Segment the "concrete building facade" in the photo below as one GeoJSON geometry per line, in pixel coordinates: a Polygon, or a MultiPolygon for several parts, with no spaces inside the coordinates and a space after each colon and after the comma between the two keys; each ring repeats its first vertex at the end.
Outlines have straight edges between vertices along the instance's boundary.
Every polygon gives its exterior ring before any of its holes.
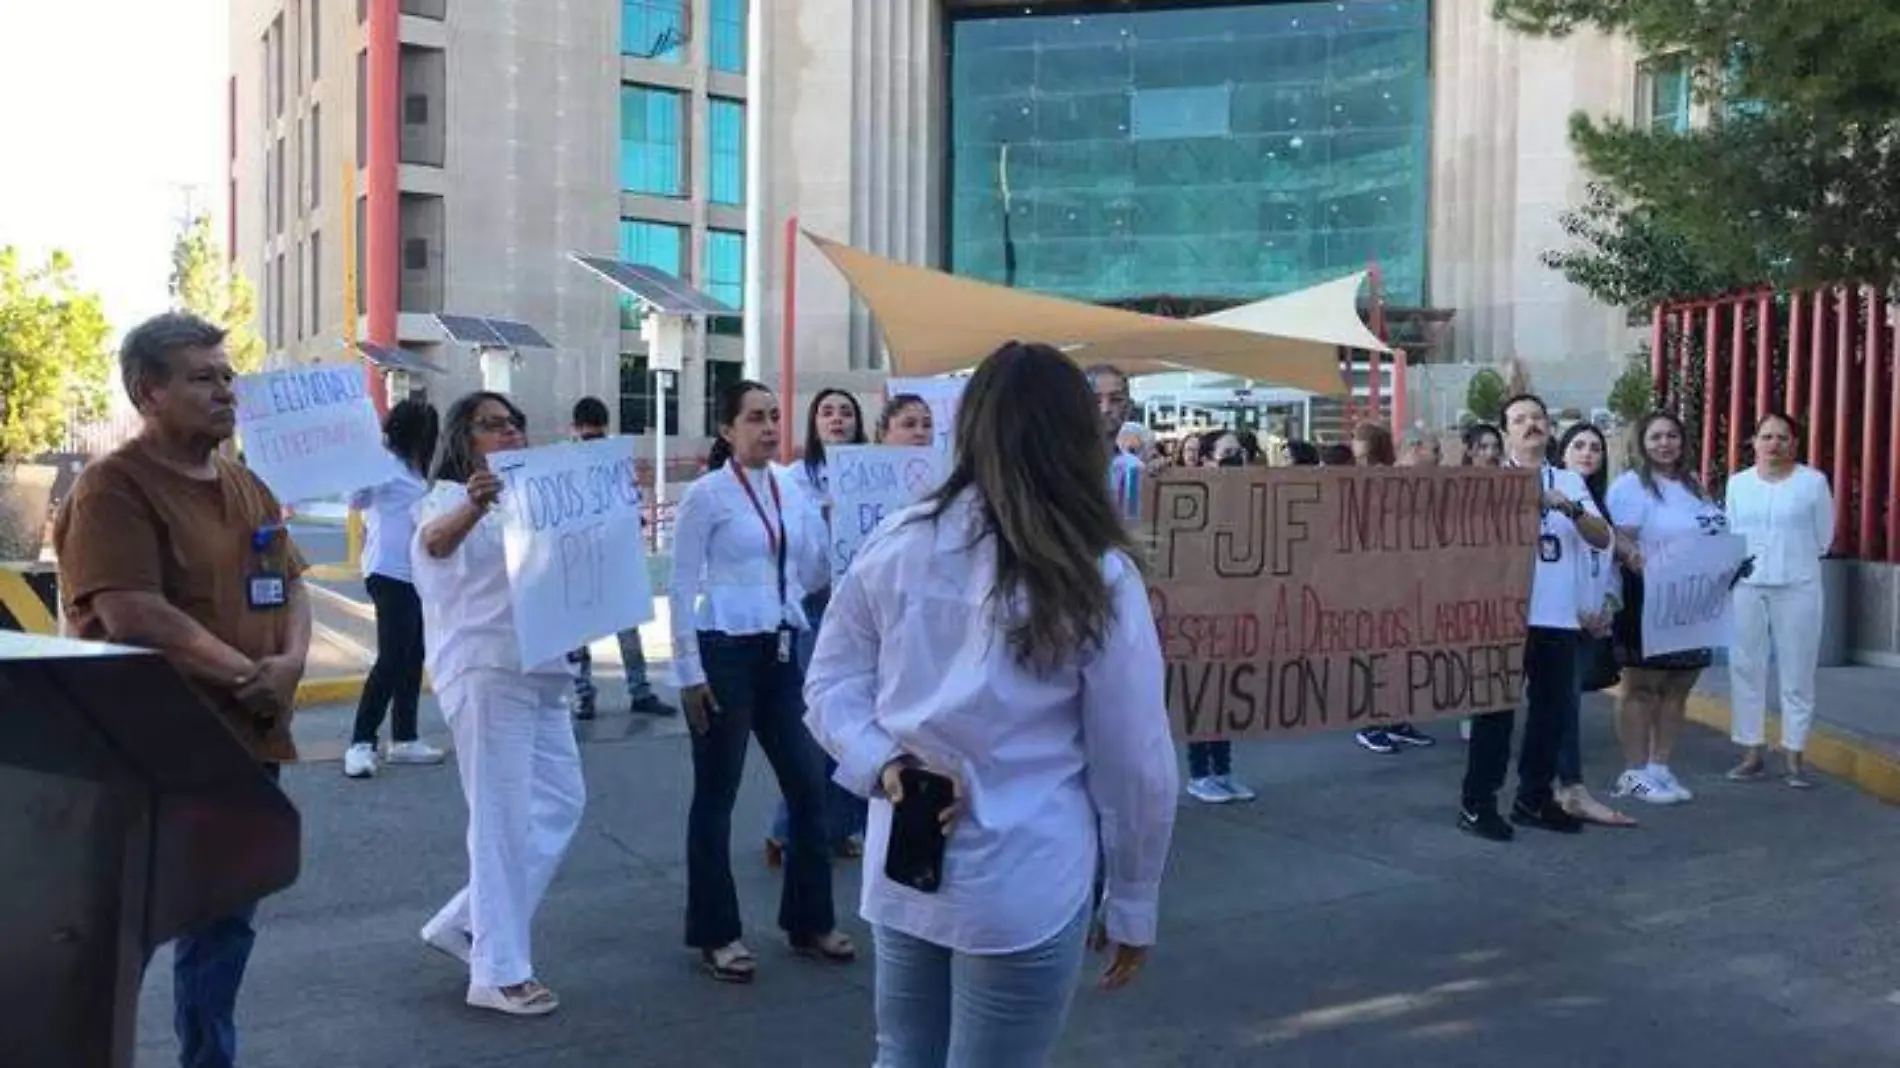
{"type": "MultiPolygon", "coordinates": [[[[261,331],[276,362],[343,359],[348,308],[357,311],[356,337],[411,348],[447,370],[417,383],[441,403],[481,384],[476,356],[443,338],[435,313],[514,318],[539,328],[556,349],[521,352],[511,386],[541,436],[563,425],[571,402],[588,393],[607,400],[625,432],[652,435],[655,385],[634,323],[611,288],[569,261],[569,252],[608,254],[661,267],[738,307],[749,297],[754,373],[773,381],[786,332],[787,252],[796,260],[793,421],[818,387],[851,387],[871,406],[886,364],[871,321],[808,243],[787,249],[786,221],[890,257],[995,279],[1003,264],[991,231],[1010,217],[1017,284],[1090,299],[1257,298],[1379,261],[1395,304],[1433,311],[1432,361],[1525,363],[1536,385],[1560,403],[1594,407],[1642,333],[1543,266],[1538,257],[1564,243],[1558,213],[1582,200],[1587,178],[1566,141],[1567,118],[1576,110],[1653,122],[1689,122],[1687,78],[1606,37],[1529,40],[1500,27],[1478,0],[1206,0],[802,0],[758,6],[734,0],[231,0],[231,254],[260,294],[261,331]]],[[[677,457],[704,445],[709,395],[743,372],[740,323],[714,319],[698,335],[666,406],[677,457]]]]}

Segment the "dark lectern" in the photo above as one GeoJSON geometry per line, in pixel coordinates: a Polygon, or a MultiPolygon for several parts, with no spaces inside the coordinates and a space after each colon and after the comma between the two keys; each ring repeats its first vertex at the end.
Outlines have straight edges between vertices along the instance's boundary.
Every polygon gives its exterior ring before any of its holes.
{"type": "Polygon", "coordinates": [[[0,631],[0,1006],[0,1065],[39,1068],[128,1068],[132,1064],[140,977],[154,948],[182,932],[293,884],[299,871],[300,821],[295,809],[227,727],[165,660],[151,653],[113,646],[0,631]]]}

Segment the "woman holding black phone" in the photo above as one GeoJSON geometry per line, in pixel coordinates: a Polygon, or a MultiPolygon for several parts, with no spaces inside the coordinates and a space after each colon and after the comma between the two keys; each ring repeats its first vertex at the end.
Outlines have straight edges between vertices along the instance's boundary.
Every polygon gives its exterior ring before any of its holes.
{"type": "Polygon", "coordinates": [[[1145,584],[1125,527],[1109,498],[1101,422],[1086,377],[1066,357],[1046,345],[1009,343],[986,359],[967,385],[957,419],[954,467],[942,488],[888,522],[865,543],[835,590],[807,682],[808,725],[839,764],[838,782],[873,800],[865,853],[863,915],[876,932],[878,1065],[891,1067],[1024,1068],[1046,1064],[1068,1009],[1092,913],[1098,855],[1105,875],[1100,914],[1114,954],[1101,982],[1112,990],[1136,977],[1155,938],[1158,892],[1171,836],[1179,784],[1163,695],[1162,658],[1145,584]]]}

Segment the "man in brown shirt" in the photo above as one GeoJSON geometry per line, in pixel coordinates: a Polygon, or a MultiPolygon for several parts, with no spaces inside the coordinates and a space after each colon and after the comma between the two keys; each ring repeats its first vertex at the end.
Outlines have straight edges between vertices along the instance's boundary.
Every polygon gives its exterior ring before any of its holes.
{"type": "MultiPolygon", "coordinates": [[[[302,582],[303,560],[283,527],[281,506],[259,478],[218,450],[236,431],[236,400],[222,329],[190,314],[168,313],[148,320],[126,335],[119,355],[124,385],[144,421],[141,433],[118,450],[87,465],[56,519],[54,533],[64,610],[75,636],[156,650],[177,668],[274,777],[279,763],[297,759],[288,727],[310,640],[310,616],[302,582]]],[[[174,945],[175,1020],[184,1068],[229,1068],[235,1061],[234,1008],[254,938],[251,907],[179,938],[174,945]]]]}

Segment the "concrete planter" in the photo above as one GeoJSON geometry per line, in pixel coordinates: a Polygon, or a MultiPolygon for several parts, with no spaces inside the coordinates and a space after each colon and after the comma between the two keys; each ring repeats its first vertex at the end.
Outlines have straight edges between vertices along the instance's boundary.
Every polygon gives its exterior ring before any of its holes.
{"type": "Polygon", "coordinates": [[[46,522],[58,471],[56,466],[35,464],[16,464],[0,462],[0,561],[37,561],[40,555],[46,522]]]}

